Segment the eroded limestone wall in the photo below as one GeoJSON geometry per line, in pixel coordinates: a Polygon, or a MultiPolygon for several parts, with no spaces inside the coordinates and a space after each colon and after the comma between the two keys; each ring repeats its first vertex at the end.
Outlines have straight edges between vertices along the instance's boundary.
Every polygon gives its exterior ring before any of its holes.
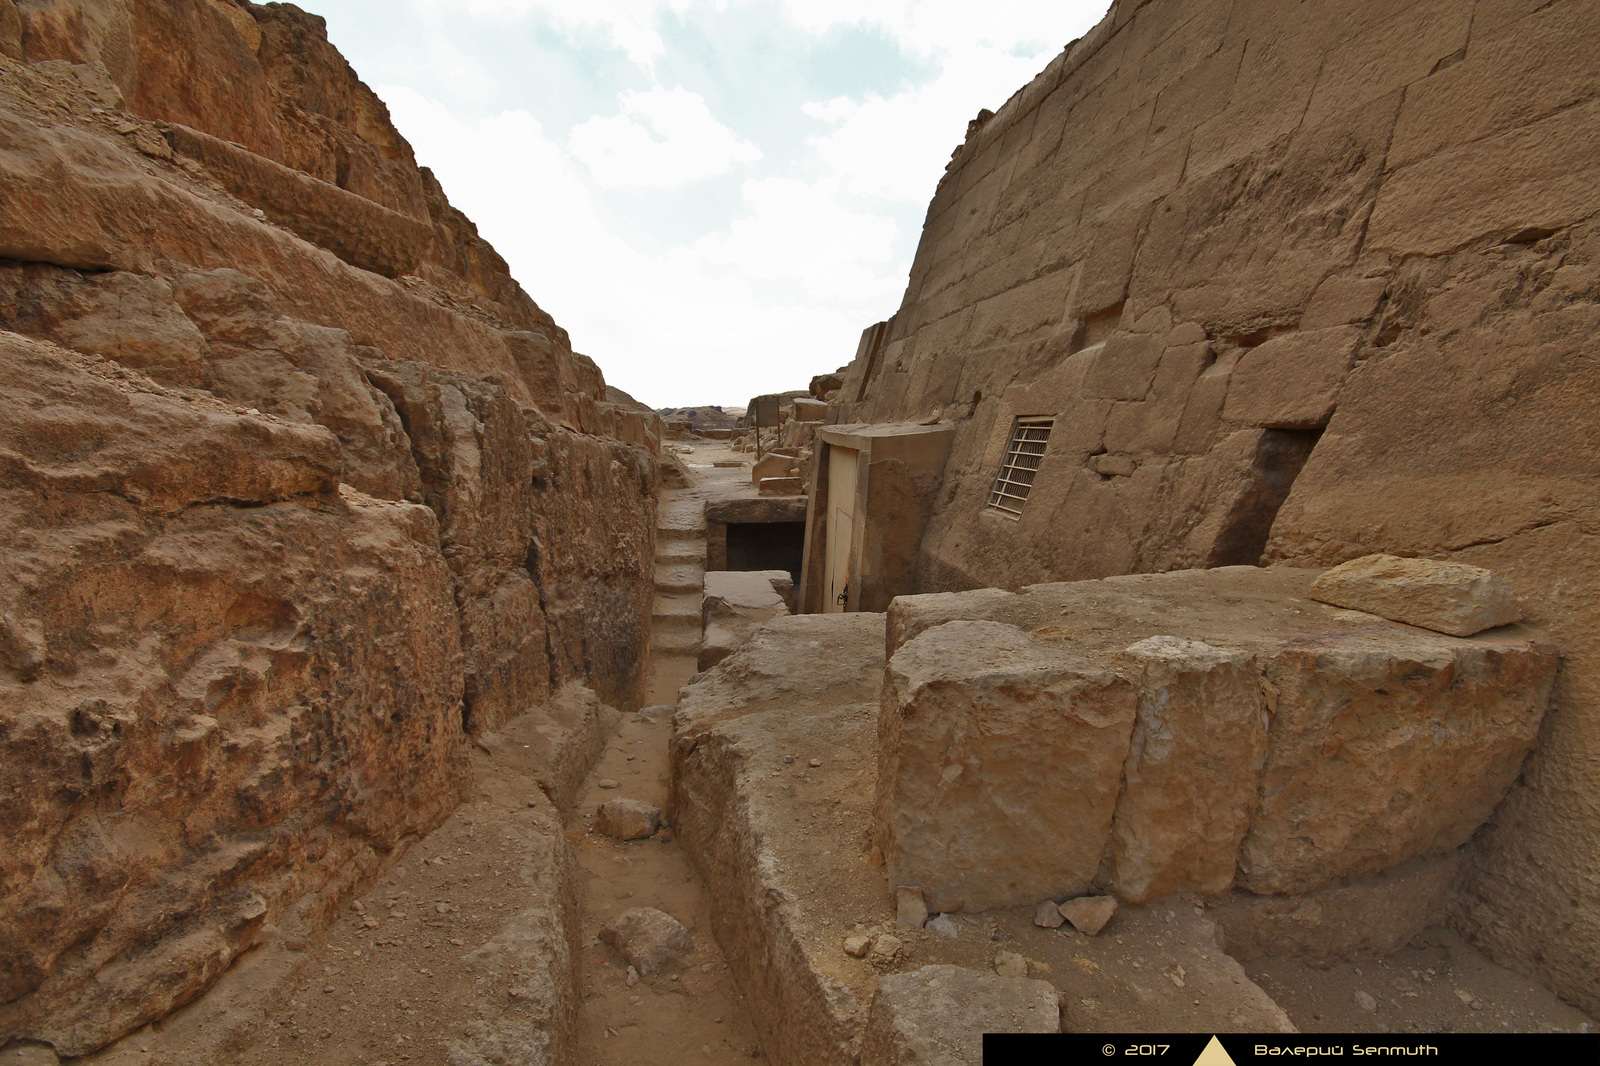
{"type": "Polygon", "coordinates": [[[320,20],[293,7],[217,0],[0,0],[0,683],[0,1040],[26,1036],[81,1055],[195,997],[252,946],[313,934],[400,849],[437,826],[464,794],[466,735],[495,730],[575,681],[624,708],[640,702],[647,667],[660,422],[652,413],[610,402],[602,373],[510,278],[505,265],[414,159],[380,103],[326,41],[320,20]]]}
{"type": "Polygon", "coordinates": [[[1479,843],[1458,916],[1480,945],[1592,1010],[1600,996],[1593,960],[1600,946],[1600,583],[1590,562],[1596,551],[1600,280],[1600,98],[1600,8],[1583,0],[1303,0],[1118,0],[1104,20],[994,114],[975,121],[934,196],[901,309],[867,333],[843,383],[840,422],[952,419],[958,427],[943,491],[921,548],[921,588],[935,591],[1261,561],[1327,565],[1375,551],[1459,558],[1503,572],[1565,659],[1539,752],[1479,843]],[[1054,417],[1050,446],[1020,520],[989,512],[986,498],[1016,416],[1054,417]]]}

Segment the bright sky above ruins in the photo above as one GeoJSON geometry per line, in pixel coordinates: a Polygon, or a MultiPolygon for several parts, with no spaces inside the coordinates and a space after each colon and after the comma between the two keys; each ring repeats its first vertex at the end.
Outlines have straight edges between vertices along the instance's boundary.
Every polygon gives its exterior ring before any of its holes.
{"type": "Polygon", "coordinates": [[[327,20],[331,39],[388,104],[398,127],[534,298],[570,332],[575,349],[596,358],[610,381],[653,406],[743,403],[756,392],[795,388],[851,359],[861,330],[898,308],[928,200],[970,117],[1000,104],[1105,12],[1104,0],[340,0],[300,0],[327,20]]]}

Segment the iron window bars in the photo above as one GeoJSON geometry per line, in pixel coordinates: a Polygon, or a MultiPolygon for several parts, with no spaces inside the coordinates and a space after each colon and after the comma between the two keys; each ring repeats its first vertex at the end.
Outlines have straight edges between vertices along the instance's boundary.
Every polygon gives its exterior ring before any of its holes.
{"type": "Polygon", "coordinates": [[[1053,418],[1030,417],[1016,419],[1007,453],[991,491],[988,507],[1018,518],[1027,499],[1046,448],[1053,425],[1053,418]]]}

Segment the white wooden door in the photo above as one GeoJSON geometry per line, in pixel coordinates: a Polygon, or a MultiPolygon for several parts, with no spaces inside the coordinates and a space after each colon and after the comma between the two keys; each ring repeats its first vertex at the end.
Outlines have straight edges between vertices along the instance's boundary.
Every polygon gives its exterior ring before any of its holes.
{"type": "Polygon", "coordinates": [[[849,579],[855,518],[858,451],[830,445],[828,474],[825,583],[822,613],[839,613],[847,610],[847,583],[849,579]]]}

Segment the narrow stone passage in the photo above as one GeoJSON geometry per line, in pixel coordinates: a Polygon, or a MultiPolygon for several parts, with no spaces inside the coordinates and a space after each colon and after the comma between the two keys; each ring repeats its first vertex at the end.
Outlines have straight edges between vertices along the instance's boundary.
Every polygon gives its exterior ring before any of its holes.
{"type": "Polygon", "coordinates": [[[747,467],[711,468],[710,447],[689,457],[697,480],[688,488],[662,492],[657,531],[656,586],[649,702],[660,709],[627,716],[584,785],[568,835],[578,853],[583,911],[577,1060],[587,1066],[714,1066],[763,1058],[740,995],[711,931],[709,898],[670,826],[644,840],[620,841],[601,834],[594,826],[596,809],[608,799],[628,798],[664,808],[668,793],[670,716],[679,689],[695,672],[700,636],[700,592],[705,560],[704,501],[708,495],[734,491],[749,477],[747,467]],[[694,937],[694,952],[680,968],[640,977],[630,986],[627,962],[598,936],[603,925],[633,908],[657,908],[678,919],[694,937]]]}

